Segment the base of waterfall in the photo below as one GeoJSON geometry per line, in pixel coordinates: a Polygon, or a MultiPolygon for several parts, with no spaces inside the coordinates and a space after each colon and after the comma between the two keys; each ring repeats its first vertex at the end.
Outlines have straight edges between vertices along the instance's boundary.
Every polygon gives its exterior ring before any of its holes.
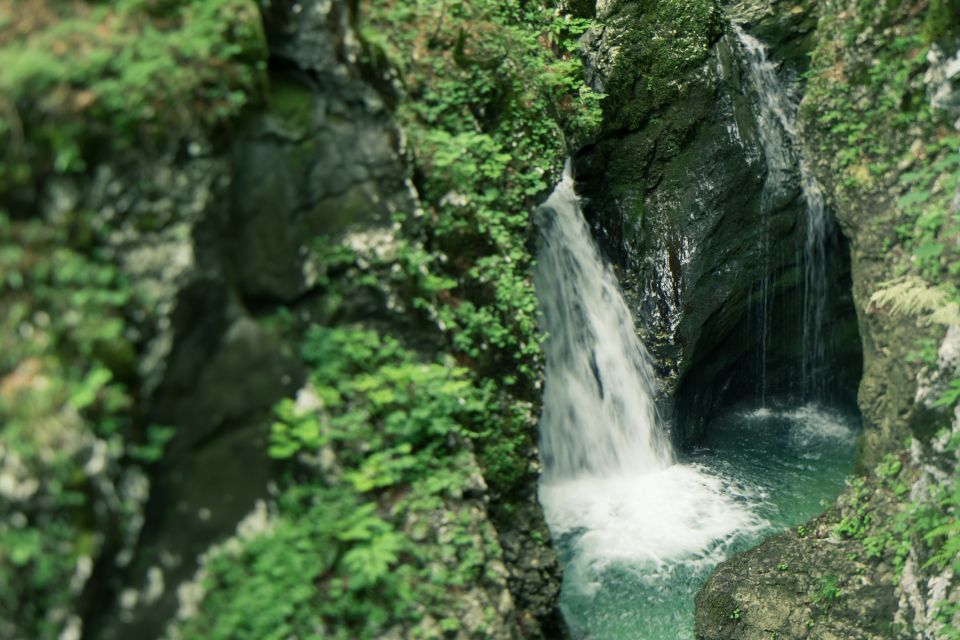
{"type": "Polygon", "coordinates": [[[822,511],[821,503],[838,495],[850,470],[858,423],[856,414],[814,405],[797,405],[787,402],[760,407],[739,407],[711,421],[705,441],[676,464],[663,469],[601,477],[585,475],[567,480],[544,480],[539,496],[565,565],[563,608],[574,638],[597,640],[674,640],[692,637],[693,597],[714,567],[731,554],[758,543],[763,536],[798,524],[822,511]]]}
{"type": "Polygon", "coordinates": [[[591,594],[600,587],[604,570],[617,565],[634,572],[643,580],[652,580],[681,564],[693,569],[702,566],[713,566],[725,557],[726,552],[737,538],[759,532],[770,524],[751,508],[765,497],[754,489],[714,474],[699,464],[677,464],[665,469],[631,476],[604,478],[587,477],[565,482],[542,485],[540,495],[551,531],[561,539],[570,536],[574,559],[567,569],[580,590],[591,594]]]}

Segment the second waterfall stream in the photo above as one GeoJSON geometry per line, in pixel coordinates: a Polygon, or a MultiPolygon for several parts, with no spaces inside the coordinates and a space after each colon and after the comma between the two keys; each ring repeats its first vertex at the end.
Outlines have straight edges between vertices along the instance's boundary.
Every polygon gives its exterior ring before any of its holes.
{"type": "MultiPolygon", "coordinates": [[[[761,496],[745,495],[749,490],[696,464],[678,464],[663,425],[658,422],[654,399],[656,382],[649,355],[635,333],[633,321],[612,270],[603,262],[581,212],[569,166],[552,194],[536,213],[541,236],[534,278],[541,305],[543,330],[547,333],[544,403],[540,427],[544,473],[539,494],[552,532],[568,555],[566,588],[572,598],[593,598],[604,583],[606,571],[627,571],[653,586],[674,572],[707,570],[721,560],[735,540],[764,528],[768,523],[749,508],[761,496]]],[[[659,620],[651,608],[650,630],[662,624],[678,629],[680,620],[659,620]]]]}

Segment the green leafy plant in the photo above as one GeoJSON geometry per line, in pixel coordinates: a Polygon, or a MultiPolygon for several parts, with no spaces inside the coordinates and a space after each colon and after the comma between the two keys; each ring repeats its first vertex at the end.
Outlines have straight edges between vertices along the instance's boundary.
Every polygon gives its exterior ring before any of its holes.
{"type": "Polygon", "coordinates": [[[274,526],[236,550],[217,556],[209,567],[208,592],[200,616],[184,623],[184,634],[210,638],[285,637],[319,627],[334,629],[334,638],[378,638],[392,625],[416,625],[427,610],[447,621],[445,628],[454,629],[456,613],[450,611],[449,589],[477,583],[485,574],[487,563],[501,554],[496,538],[478,541],[470,503],[461,499],[472,463],[469,442],[490,427],[499,409],[489,394],[473,382],[466,369],[422,361],[393,338],[358,328],[313,326],[306,334],[301,353],[312,369],[310,384],[293,400],[282,400],[275,408],[270,453],[291,465],[279,502],[274,526]],[[293,569],[316,554],[324,561],[305,572],[293,569]],[[265,579],[277,581],[262,597],[265,579]],[[298,595],[291,600],[281,595],[288,592],[298,595]]]}
{"type": "Polygon", "coordinates": [[[842,596],[843,592],[839,585],[838,577],[834,575],[829,575],[821,578],[813,597],[814,604],[828,607],[842,596]]]}
{"type": "Polygon", "coordinates": [[[0,136],[6,150],[0,158],[0,190],[22,184],[35,172],[80,172],[88,166],[97,143],[125,149],[139,142],[170,140],[196,122],[210,129],[231,119],[260,91],[266,51],[257,7],[249,0],[216,0],[200,3],[179,1],[158,3],[147,0],[122,0],[113,4],[65,3],[37,0],[29,11],[13,15],[0,48],[0,63],[6,71],[0,79],[0,91],[5,97],[6,107],[0,110],[0,136]],[[34,23],[27,16],[38,13],[47,17],[34,23]]]}
{"type": "Polygon", "coordinates": [[[935,406],[950,407],[956,404],[960,399],[960,379],[954,379],[949,382],[948,387],[935,402],[935,406]]]}

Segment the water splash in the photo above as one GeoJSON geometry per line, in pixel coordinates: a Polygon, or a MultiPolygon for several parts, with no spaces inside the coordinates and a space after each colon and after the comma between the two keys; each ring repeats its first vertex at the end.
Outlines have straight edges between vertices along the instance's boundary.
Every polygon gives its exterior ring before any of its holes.
{"type": "Polygon", "coordinates": [[[735,544],[758,533],[770,524],[751,508],[764,499],[762,492],[694,464],[676,465],[643,474],[608,477],[584,477],[571,481],[542,485],[540,493],[551,532],[571,547],[573,560],[567,566],[570,581],[580,594],[592,594],[602,583],[605,573],[611,570],[626,570],[649,584],[668,580],[676,571],[707,572],[724,559],[735,544]]]}

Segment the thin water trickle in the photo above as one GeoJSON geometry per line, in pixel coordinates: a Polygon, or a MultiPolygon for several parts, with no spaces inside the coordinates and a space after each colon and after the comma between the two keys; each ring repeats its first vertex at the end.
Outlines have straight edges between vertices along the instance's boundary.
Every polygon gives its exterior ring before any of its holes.
{"type": "Polygon", "coordinates": [[[734,30],[743,51],[747,66],[747,75],[759,99],[754,106],[760,140],[766,161],[767,173],[760,199],[760,252],[763,275],[759,284],[758,324],[760,328],[758,349],[759,369],[758,394],[763,405],[767,402],[767,355],[770,347],[772,316],[772,275],[774,271],[771,256],[770,217],[784,202],[789,195],[791,182],[796,164],[792,148],[793,124],[795,117],[794,101],[776,75],[776,66],[767,59],[766,52],[760,42],[735,25],[734,30]]]}
{"type": "MultiPolygon", "coordinates": [[[[823,336],[827,290],[826,253],[827,240],[832,230],[832,221],[824,199],[823,193],[797,143],[797,114],[798,98],[794,87],[782,80],[777,72],[777,64],[770,59],[766,45],[746,32],[740,25],[732,25],[743,53],[748,77],[758,98],[756,105],[758,128],[767,163],[767,175],[761,200],[762,230],[761,250],[765,264],[765,273],[769,274],[769,215],[788,193],[792,176],[799,174],[800,185],[805,205],[805,232],[803,262],[804,268],[801,382],[804,396],[822,400],[825,393],[823,383],[827,356],[823,336]]],[[[770,318],[768,275],[763,281],[761,292],[762,333],[760,343],[761,354],[766,353],[770,318]]],[[[766,357],[761,355],[761,397],[765,399],[766,357]]]]}

